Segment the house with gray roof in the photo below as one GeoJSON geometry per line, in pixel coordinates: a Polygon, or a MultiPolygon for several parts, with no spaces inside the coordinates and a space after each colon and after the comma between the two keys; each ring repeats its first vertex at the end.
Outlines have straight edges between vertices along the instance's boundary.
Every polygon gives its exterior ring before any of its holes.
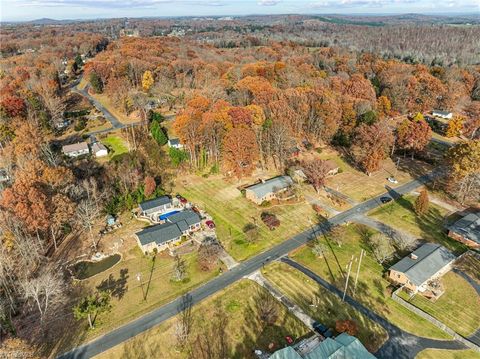
{"type": "Polygon", "coordinates": [[[293,346],[289,346],[279,350],[272,354],[268,359],[375,359],[375,356],[369,352],[357,338],[346,333],[342,333],[334,338],[327,338],[323,340],[316,336],[305,339],[293,346]]]}
{"type": "Polygon", "coordinates": [[[266,201],[269,201],[276,198],[278,194],[285,191],[293,185],[293,179],[289,176],[278,176],[270,179],[245,188],[245,194],[246,198],[250,200],[259,205],[266,201]]]}
{"type": "Polygon", "coordinates": [[[452,119],[453,115],[451,112],[447,111],[438,110],[434,110],[433,109],[432,114],[434,117],[438,117],[444,119],[452,119]]]}
{"type": "Polygon", "coordinates": [[[457,221],[448,227],[449,232],[448,233],[449,237],[463,243],[472,248],[480,248],[480,212],[468,214],[457,221]]]}
{"type": "Polygon", "coordinates": [[[396,284],[401,285],[406,289],[413,293],[422,292],[426,291],[428,282],[441,277],[451,269],[452,264],[456,258],[451,252],[441,245],[432,243],[426,243],[418,248],[414,251],[389,268],[389,279],[396,284]]]}
{"type": "Polygon", "coordinates": [[[166,221],[170,223],[176,224],[182,232],[184,234],[200,229],[201,225],[201,217],[197,213],[192,210],[185,210],[180,212],[179,212],[167,217],[166,221]]]}
{"type": "Polygon", "coordinates": [[[159,251],[167,249],[170,244],[176,243],[180,241],[183,234],[178,225],[174,223],[164,223],[148,227],[137,233],[136,234],[138,243],[143,252],[152,252],[155,248],[159,251]]]}
{"type": "Polygon", "coordinates": [[[87,143],[88,142],[80,142],[72,144],[63,146],[62,148],[62,152],[67,156],[72,158],[77,157],[84,155],[90,154],[89,147],[87,143]]]}
{"type": "Polygon", "coordinates": [[[157,222],[159,215],[164,213],[173,208],[173,206],[171,198],[167,196],[162,196],[157,198],[140,203],[139,208],[139,216],[146,217],[155,222],[157,222]]]}
{"type": "Polygon", "coordinates": [[[172,147],[178,149],[182,149],[183,147],[183,145],[178,138],[173,138],[168,140],[168,147],[172,147]]]}

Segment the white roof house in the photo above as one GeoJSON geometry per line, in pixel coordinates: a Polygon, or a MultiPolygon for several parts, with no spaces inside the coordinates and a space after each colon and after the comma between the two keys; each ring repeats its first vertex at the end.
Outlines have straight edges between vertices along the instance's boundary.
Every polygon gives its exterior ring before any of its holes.
{"type": "Polygon", "coordinates": [[[97,157],[103,157],[108,155],[108,150],[102,143],[96,142],[92,145],[92,153],[97,157]]]}
{"type": "Polygon", "coordinates": [[[66,155],[70,157],[77,157],[82,155],[89,154],[89,148],[87,143],[85,142],[80,142],[72,144],[63,146],[62,148],[62,152],[66,155]]]}
{"type": "Polygon", "coordinates": [[[433,110],[432,113],[433,116],[445,119],[450,119],[454,116],[453,115],[451,112],[438,110],[433,110]]]}
{"type": "Polygon", "coordinates": [[[177,149],[181,149],[183,148],[183,144],[181,144],[179,139],[177,138],[173,138],[168,140],[168,147],[172,147],[177,149]]]}

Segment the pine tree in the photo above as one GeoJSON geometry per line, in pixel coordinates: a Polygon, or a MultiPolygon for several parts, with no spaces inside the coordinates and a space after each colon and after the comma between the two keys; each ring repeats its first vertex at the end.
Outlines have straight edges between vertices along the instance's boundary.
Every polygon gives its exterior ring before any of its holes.
{"type": "Polygon", "coordinates": [[[165,145],[168,141],[167,135],[166,135],[164,130],[161,126],[159,121],[153,121],[151,125],[150,130],[152,136],[157,142],[160,146],[161,146],[165,145]]]}
{"type": "Polygon", "coordinates": [[[419,196],[417,198],[414,205],[415,211],[418,215],[423,215],[427,213],[429,208],[429,200],[428,193],[426,189],[422,189],[419,196]]]}

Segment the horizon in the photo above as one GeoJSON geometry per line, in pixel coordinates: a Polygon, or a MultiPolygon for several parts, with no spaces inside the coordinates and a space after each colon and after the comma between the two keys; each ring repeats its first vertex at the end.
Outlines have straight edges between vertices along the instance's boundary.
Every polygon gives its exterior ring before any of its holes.
{"type": "Polygon", "coordinates": [[[0,22],[27,22],[42,19],[49,19],[59,21],[81,21],[122,18],[159,18],[249,16],[284,15],[326,15],[349,16],[394,16],[410,14],[421,15],[451,16],[458,15],[480,15],[480,5],[474,0],[423,1],[419,0],[347,0],[337,1],[329,0],[325,1],[305,0],[192,0],[133,0],[125,1],[103,0],[99,1],[89,0],[3,0],[0,5],[0,22]]]}

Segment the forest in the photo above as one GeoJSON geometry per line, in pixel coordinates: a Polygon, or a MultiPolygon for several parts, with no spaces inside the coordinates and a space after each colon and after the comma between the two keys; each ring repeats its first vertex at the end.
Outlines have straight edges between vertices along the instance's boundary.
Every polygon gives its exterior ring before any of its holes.
{"type": "MultiPolygon", "coordinates": [[[[148,196],[165,192],[182,172],[220,173],[233,181],[251,175],[256,168],[274,169],[279,173],[286,173],[292,164],[290,153],[299,144],[312,147],[329,146],[337,148],[353,166],[370,175],[379,169],[382,161],[396,153],[424,159],[425,149],[433,136],[424,114],[436,109],[456,113],[449,132],[452,136],[462,135],[463,141],[449,150],[435,165],[442,165],[446,180],[441,183],[449,196],[463,203],[476,203],[480,197],[480,25],[451,26],[447,23],[385,19],[358,24],[353,20],[335,20],[301,16],[273,17],[268,18],[173,20],[117,19],[43,26],[31,24],[2,26],[0,33],[1,66],[0,73],[0,166],[10,178],[0,193],[0,339],[16,335],[21,342],[11,344],[36,353],[44,338],[53,340],[71,315],[72,299],[81,288],[72,286],[59,269],[55,250],[66,236],[84,233],[93,244],[92,223],[102,215],[131,209],[148,196]],[[103,164],[91,159],[75,164],[64,160],[58,153],[56,123],[64,117],[70,88],[82,78],[95,94],[105,94],[120,114],[137,113],[142,125],[131,129],[133,151],[114,161],[103,164]],[[168,134],[164,126],[164,111],[174,112],[176,117],[171,129],[185,146],[185,150],[164,150],[168,134]],[[119,30],[126,27],[139,29],[140,37],[120,37],[119,30]],[[187,29],[185,36],[167,36],[172,29],[187,29]]],[[[305,163],[311,182],[321,184],[322,163],[305,163]]]]}

